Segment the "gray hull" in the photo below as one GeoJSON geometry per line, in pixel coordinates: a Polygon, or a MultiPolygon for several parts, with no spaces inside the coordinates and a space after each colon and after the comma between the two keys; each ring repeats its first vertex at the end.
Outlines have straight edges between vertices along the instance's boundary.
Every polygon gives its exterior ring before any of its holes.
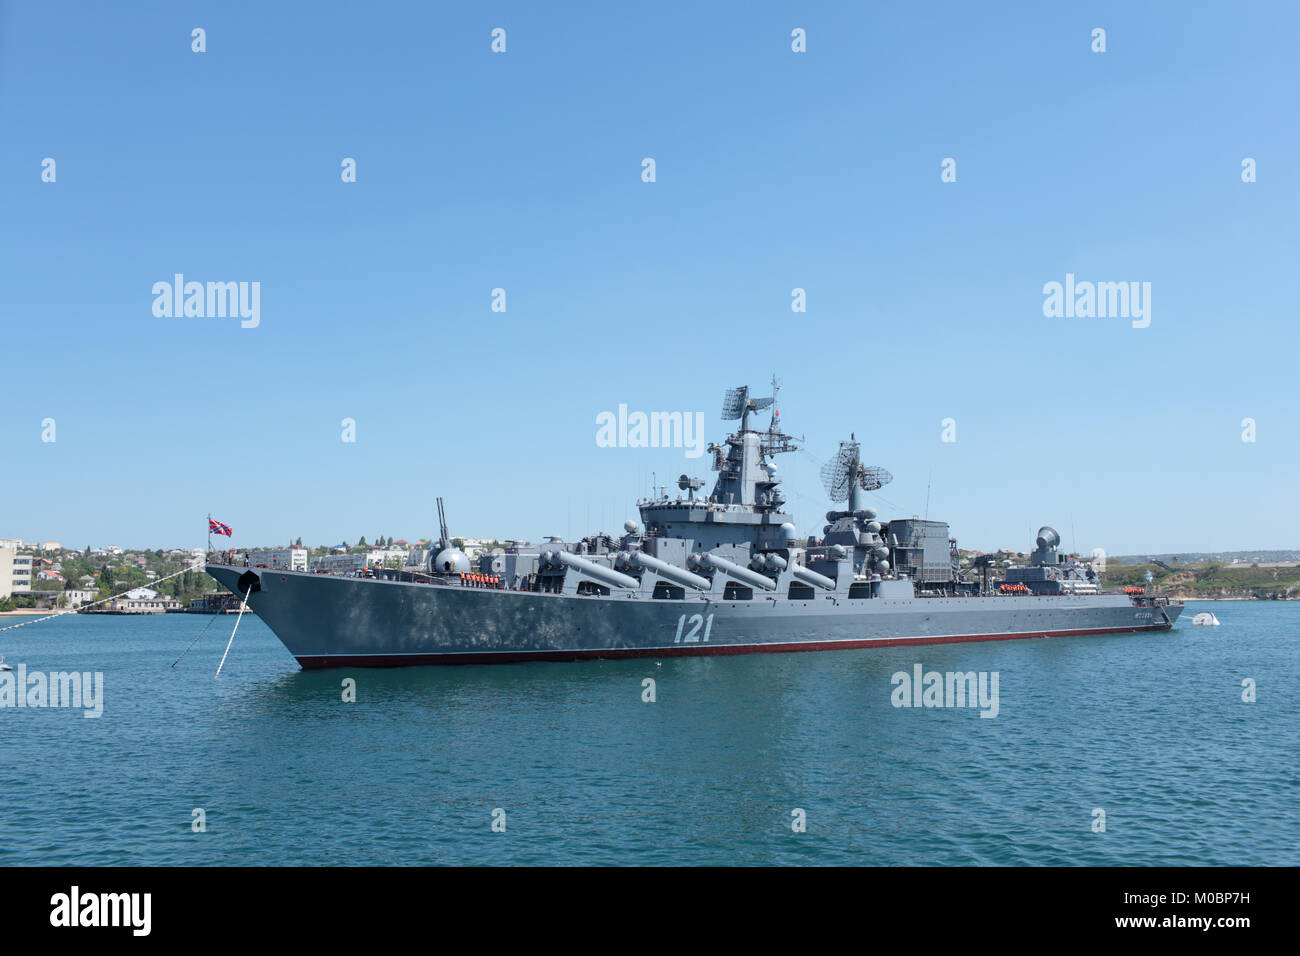
{"type": "Polygon", "coordinates": [[[684,600],[640,600],[633,596],[585,596],[397,582],[208,564],[207,570],[225,587],[241,596],[250,586],[249,604],[304,668],[500,662],[817,650],[1162,630],[1172,628],[1183,605],[1140,606],[1126,595],[950,597],[777,600],[756,596],[754,600],[730,602],[691,596],[684,600]]]}

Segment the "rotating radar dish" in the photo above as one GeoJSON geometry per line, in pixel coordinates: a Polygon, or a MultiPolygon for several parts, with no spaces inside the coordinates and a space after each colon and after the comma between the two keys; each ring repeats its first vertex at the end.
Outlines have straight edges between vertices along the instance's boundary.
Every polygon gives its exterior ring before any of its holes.
{"type": "Polygon", "coordinates": [[[748,391],[747,387],[728,389],[724,396],[721,416],[722,420],[735,420],[740,419],[743,413],[748,391]]]}
{"type": "Polygon", "coordinates": [[[892,474],[880,466],[865,466],[860,463],[860,445],[855,441],[841,442],[835,458],[822,465],[820,476],[829,498],[836,503],[847,500],[854,485],[864,490],[871,491],[877,490],[892,481],[892,474]]]}

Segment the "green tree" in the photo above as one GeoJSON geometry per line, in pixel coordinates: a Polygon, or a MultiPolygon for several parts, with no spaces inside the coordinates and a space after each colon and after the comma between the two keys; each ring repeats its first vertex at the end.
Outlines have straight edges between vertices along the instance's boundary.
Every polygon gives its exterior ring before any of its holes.
{"type": "Polygon", "coordinates": [[[367,547],[366,538],[363,536],[359,539],[357,547],[362,548],[367,547]]]}

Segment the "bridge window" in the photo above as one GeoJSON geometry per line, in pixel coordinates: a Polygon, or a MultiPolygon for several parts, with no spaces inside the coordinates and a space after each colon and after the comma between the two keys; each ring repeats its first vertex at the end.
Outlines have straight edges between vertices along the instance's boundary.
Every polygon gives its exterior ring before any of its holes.
{"type": "Polygon", "coordinates": [[[850,585],[848,599],[863,599],[871,597],[871,582],[858,582],[850,585]]]}

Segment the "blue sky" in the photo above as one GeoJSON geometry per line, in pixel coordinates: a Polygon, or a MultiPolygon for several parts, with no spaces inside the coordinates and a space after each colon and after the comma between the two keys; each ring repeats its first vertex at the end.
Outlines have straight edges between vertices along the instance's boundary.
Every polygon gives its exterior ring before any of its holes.
{"type": "Polygon", "coordinates": [[[877,501],[886,517],[926,513],[949,521],[963,547],[1029,546],[1039,524],[1061,528],[1066,545],[1114,553],[1300,547],[1296,378],[1297,122],[1296,6],[1121,4],[744,4],[5,4],[0,7],[0,345],[6,397],[0,417],[0,536],[145,547],[202,544],[207,512],[235,526],[234,544],[430,535],[442,494],[454,534],[525,538],[618,528],[656,476],[713,475],[678,449],[597,448],[595,416],[606,409],[703,411],[714,441],[723,389],[781,378],[783,422],[807,440],[807,452],[778,461],[800,533],[819,533],[827,505],[816,471],[850,430],[895,478],[877,501]],[[247,330],[232,318],[155,317],[151,287],[179,272],[191,280],[260,282],[261,324],[247,330]],[[1043,283],[1078,279],[1151,282],[1151,324],[1043,316],[1043,283]],[[1258,182],[1241,182],[1242,158],[1257,161],[1258,182]],[[790,51],[793,28],[807,30],[807,53],[790,51]],[[341,182],[342,158],[357,160],[357,182],[341,182]],[[791,312],[793,288],[806,289],[807,313],[791,312]],[[957,182],[939,181],[944,158],[956,159],[957,182]],[[490,52],[495,27],[506,29],[507,53],[490,52]],[[957,442],[941,442],[942,419],[955,418],[957,442]],[[192,28],[205,29],[207,52],[191,52],[192,28]],[[492,289],[506,289],[507,312],[491,311],[492,289]],[[1106,53],[1091,52],[1093,28],[1106,29],[1106,53]],[[656,160],[656,182],[642,182],[642,158],[656,160]],[[1257,441],[1242,442],[1242,419],[1256,420],[1257,441]],[[41,181],[43,158],[56,160],[56,182],[41,181]],[[341,441],[343,418],[356,420],[356,442],[341,441]]]}

